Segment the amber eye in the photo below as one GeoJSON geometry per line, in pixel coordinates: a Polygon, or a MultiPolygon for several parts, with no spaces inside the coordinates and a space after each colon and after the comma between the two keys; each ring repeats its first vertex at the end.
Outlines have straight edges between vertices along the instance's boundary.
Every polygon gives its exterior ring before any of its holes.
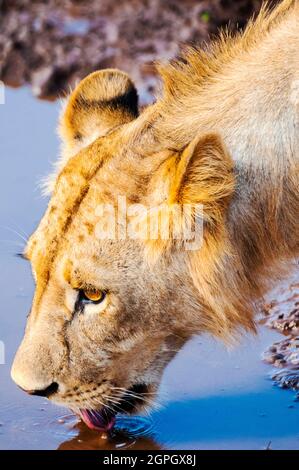
{"type": "Polygon", "coordinates": [[[79,291],[79,299],[78,297],[79,302],[84,303],[91,303],[98,304],[102,302],[105,298],[106,296],[106,292],[101,290],[83,290],[83,289],[79,291]]]}

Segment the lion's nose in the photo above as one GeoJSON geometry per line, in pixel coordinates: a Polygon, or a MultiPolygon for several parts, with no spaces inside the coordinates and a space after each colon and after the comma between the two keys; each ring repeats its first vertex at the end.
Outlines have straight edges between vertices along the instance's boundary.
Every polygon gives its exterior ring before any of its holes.
{"type": "Polygon", "coordinates": [[[23,388],[24,387],[20,387],[22,390],[31,395],[34,395],[48,398],[52,395],[58,391],[59,385],[55,382],[54,382],[50,384],[50,385],[43,389],[28,390],[23,388]]]}
{"type": "Polygon", "coordinates": [[[46,373],[45,368],[41,369],[37,367],[40,365],[33,362],[25,360],[26,355],[20,354],[18,353],[13,363],[11,371],[11,377],[18,387],[30,395],[34,395],[48,398],[56,392],[58,391],[59,387],[58,383],[53,381],[53,378],[46,373]]]}

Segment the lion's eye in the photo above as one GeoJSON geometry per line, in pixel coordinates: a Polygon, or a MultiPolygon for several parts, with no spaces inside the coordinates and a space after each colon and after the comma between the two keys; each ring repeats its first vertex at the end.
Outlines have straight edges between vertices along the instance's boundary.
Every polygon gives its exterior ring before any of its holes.
{"type": "Polygon", "coordinates": [[[80,290],[79,293],[79,299],[78,297],[79,302],[84,303],[91,303],[98,304],[102,302],[105,298],[106,296],[106,292],[99,290],[80,290]]]}

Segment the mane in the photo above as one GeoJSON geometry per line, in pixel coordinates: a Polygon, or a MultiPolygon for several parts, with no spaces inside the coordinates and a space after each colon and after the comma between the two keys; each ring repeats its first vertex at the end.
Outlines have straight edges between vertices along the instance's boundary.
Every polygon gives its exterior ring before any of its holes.
{"type": "Polygon", "coordinates": [[[157,69],[163,81],[163,94],[160,102],[162,109],[166,109],[175,99],[181,102],[184,97],[198,93],[203,85],[212,81],[223,68],[225,66],[244,53],[249,51],[259,44],[263,38],[265,38],[272,29],[279,25],[287,13],[298,6],[298,0],[283,0],[277,7],[271,8],[268,1],[264,3],[257,17],[250,19],[245,30],[233,34],[227,29],[220,32],[218,39],[202,48],[196,47],[187,47],[180,57],[166,64],[162,63],[157,63],[157,69]]]}

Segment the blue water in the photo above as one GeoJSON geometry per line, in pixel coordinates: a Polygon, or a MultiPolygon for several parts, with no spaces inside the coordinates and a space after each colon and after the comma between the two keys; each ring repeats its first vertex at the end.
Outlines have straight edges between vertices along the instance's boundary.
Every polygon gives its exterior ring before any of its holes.
{"type": "MultiPolygon", "coordinates": [[[[69,411],[55,407],[42,398],[28,396],[19,390],[10,379],[9,371],[15,351],[21,339],[30,305],[33,288],[29,264],[13,255],[23,249],[24,237],[32,232],[48,202],[40,196],[38,185],[40,178],[48,173],[58,153],[59,144],[55,132],[60,103],[48,103],[34,100],[27,89],[14,90],[6,89],[6,103],[0,106],[0,147],[1,169],[0,202],[0,257],[1,261],[0,280],[1,289],[0,338],[5,347],[5,364],[0,364],[0,449],[54,449],[59,447],[92,448],[113,448],[114,443],[99,439],[97,434],[76,423],[76,419],[67,415],[69,411]],[[21,237],[14,232],[21,232],[21,237]]],[[[294,400],[294,393],[274,388],[269,378],[270,368],[261,362],[260,355],[267,346],[281,337],[277,334],[261,327],[258,337],[244,337],[239,346],[229,351],[221,344],[207,337],[193,339],[168,367],[164,376],[159,399],[161,407],[153,412],[144,425],[152,427],[149,435],[132,442],[136,448],[155,448],[164,447],[178,449],[261,449],[269,446],[274,449],[299,449],[299,405],[294,400]]],[[[136,419],[131,425],[136,431],[136,419]]]]}

